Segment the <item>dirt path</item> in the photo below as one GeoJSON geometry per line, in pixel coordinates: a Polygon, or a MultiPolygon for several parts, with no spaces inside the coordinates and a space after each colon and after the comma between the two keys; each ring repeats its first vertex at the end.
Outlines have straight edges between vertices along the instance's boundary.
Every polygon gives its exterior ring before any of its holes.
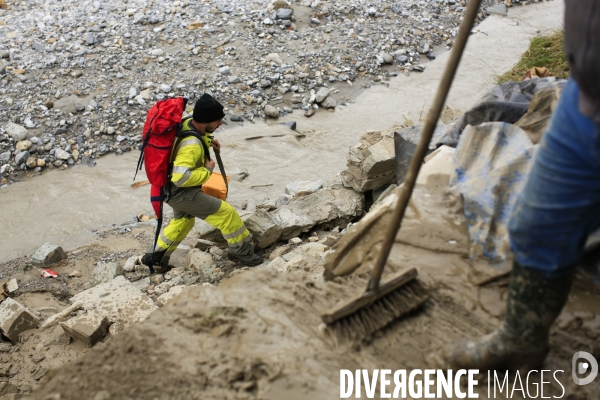
{"type": "MultiPolygon", "coordinates": [[[[107,340],[105,348],[95,349],[78,361],[50,374],[32,398],[43,399],[53,395],[63,399],[98,398],[124,399],[128,398],[253,399],[339,399],[339,369],[422,369],[439,367],[437,355],[442,346],[462,337],[475,337],[491,331],[498,325],[505,299],[507,278],[501,278],[486,285],[476,284],[486,275],[497,273],[484,263],[472,268],[465,256],[465,230],[437,230],[434,224],[443,225],[456,217],[449,210],[443,219],[434,205],[447,204],[450,199],[445,191],[420,187],[416,206],[422,206],[407,217],[408,234],[399,240],[411,240],[413,245],[398,243],[393,247],[388,275],[410,266],[418,269],[421,282],[430,290],[431,298],[420,310],[398,321],[376,335],[371,342],[357,345],[340,345],[323,331],[319,315],[342,299],[347,299],[363,289],[366,283],[366,271],[358,269],[353,275],[326,282],[321,277],[322,267],[314,264],[311,268],[282,273],[267,267],[255,268],[224,281],[217,287],[190,287],[170,303],[154,313],[143,323],[107,340]],[[457,239],[458,247],[451,253],[438,251],[439,243],[457,239]],[[425,207],[419,199],[428,199],[425,207]]],[[[599,349],[595,343],[600,322],[600,300],[597,289],[582,277],[578,277],[566,309],[555,328],[551,340],[552,349],[544,368],[567,371],[560,377],[569,398],[586,399],[596,395],[594,385],[576,386],[570,378],[571,358],[575,352],[582,350],[597,354],[599,349]]],[[[555,384],[546,387],[546,395],[560,396],[562,388],[555,384]]],[[[478,390],[482,398],[487,396],[487,385],[482,376],[478,390]]]]}

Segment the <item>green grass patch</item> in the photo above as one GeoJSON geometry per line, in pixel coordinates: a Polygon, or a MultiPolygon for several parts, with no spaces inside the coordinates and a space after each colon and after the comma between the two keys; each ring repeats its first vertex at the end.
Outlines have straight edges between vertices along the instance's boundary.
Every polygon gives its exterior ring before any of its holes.
{"type": "Polygon", "coordinates": [[[547,67],[554,77],[565,78],[569,77],[570,73],[564,52],[564,35],[562,30],[547,36],[539,36],[532,39],[529,48],[523,55],[520,61],[510,70],[497,78],[498,84],[507,81],[521,81],[525,76],[527,71],[534,67],[547,67]]]}

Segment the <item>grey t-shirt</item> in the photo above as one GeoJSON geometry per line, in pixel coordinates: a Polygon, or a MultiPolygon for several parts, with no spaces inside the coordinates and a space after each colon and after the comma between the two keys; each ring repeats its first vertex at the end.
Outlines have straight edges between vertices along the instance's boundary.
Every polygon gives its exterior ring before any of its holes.
{"type": "Polygon", "coordinates": [[[565,23],[564,28],[566,57],[570,67],[572,77],[578,84],[581,94],[579,107],[582,113],[600,122],[600,0],[565,0],[565,23]]]}

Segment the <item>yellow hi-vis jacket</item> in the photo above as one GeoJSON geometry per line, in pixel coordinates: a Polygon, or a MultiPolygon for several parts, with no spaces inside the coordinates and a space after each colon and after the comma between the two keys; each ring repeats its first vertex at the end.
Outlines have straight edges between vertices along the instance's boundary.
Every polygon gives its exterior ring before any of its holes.
{"type": "MultiPolygon", "coordinates": [[[[204,153],[204,148],[199,139],[193,136],[186,136],[184,132],[193,130],[192,124],[192,117],[184,120],[181,132],[181,137],[174,144],[175,148],[174,151],[175,157],[173,165],[171,181],[178,187],[196,187],[201,185],[207,181],[213,172],[205,167],[205,162],[206,156],[204,153]]],[[[210,149],[213,138],[206,134],[202,137],[206,145],[206,149],[210,149]]]]}

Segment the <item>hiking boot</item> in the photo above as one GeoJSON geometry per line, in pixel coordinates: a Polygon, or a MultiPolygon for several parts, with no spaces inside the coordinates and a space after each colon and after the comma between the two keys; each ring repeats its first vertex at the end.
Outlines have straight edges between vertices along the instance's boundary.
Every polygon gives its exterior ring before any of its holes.
{"type": "Polygon", "coordinates": [[[555,279],[548,279],[536,271],[524,268],[515,262],[511,273],[506,314],[499,328],[495,331],[477,340],[461,340],[446,346],[443,351],[443,357],[449,366],[456,369],[514,370],[526,367],[533,369],[541,367],[549,349],[548,340],[550,327],[561,311],[568,297],[574,273],[555,279]]]}
{"type": "Polygon", "coordinates": [[[238,261],[247,266],[255,266],[259,265],[263,263],[263,257],[259,255],[256,253],[251,253],[250,255],[246,255],[246,256],[229,253],[228,254],[228,259],[234,261],[238,261]]]}

